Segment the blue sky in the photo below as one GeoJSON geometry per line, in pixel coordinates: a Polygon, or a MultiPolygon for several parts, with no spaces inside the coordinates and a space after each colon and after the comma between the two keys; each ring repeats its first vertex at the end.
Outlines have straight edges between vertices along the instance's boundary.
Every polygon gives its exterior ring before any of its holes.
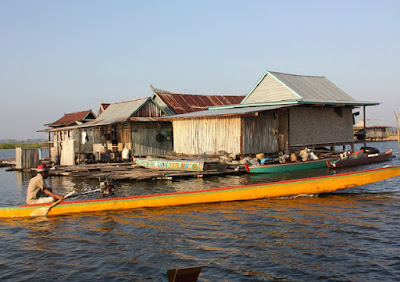
{"type": "Polygon", "coordinates": [[[400,1],[179,1],[30,1],[0,0],[0,91],[2,99],[0,139],[47,138],[47,134],[35,132],[68,113],[90,109],[97,112],[99,102],[118,102],[151,96],[150,83],[158,88],[178,93],[236,95],[246,95],[267,70],[296,74],[324,76],[357,100],[382,102],[381,106],[367,107],[367,118],[378,119],[389,125],[395,125],[394,111],[399,110],[400,62],[400,1]]]}

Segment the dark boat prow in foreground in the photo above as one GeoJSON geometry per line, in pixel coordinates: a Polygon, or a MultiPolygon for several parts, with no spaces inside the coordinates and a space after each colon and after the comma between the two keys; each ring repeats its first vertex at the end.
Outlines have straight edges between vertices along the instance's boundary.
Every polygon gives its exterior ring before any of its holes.
{"type": "MultiPolygon", "coordinates": [[[[125,210],[129,209],[159,207],[222,202],[245,200],[252,200],[268,198],[285,197],[308,194],[320,194],[372,183],[395,177],[400,176],[400,166],[391,166],[389,167],[317,177],[292,180],[286,181],[221,188],[206,190],[135,196],[129,197],[79,201],[63,202],[54,207],[49,211],[48,216],[112,210],[125,210]]],[[[6,207],[0,208],[0,218],[25,217],[30,217],[35,209],[48,206],[51,204],[43,205],[39,204],[37,205],[27,205],[15,207],[6,207]]]]}

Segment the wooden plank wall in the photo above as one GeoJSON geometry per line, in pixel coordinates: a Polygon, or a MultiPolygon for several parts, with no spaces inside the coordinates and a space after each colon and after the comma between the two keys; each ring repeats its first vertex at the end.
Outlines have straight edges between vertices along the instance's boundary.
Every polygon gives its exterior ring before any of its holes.
{"type": "Polygon", "coordinates": [[[173,121],[174,137],[174,151],[177,153],[181,153],[193,155],[198,155],[204,153],[203,152],[216,154],[218,151],[223,150],[230,153],[240,154],[241,122],[241,117],[219,117],[221,118],[210,117],[210,118],[176,120],[173,121]]]}
{"type": "Polygon", "coordinates": [[[25,169],[36,168],[39,163],[39,154],[38,149],[28,149],[16,148],[16,169],[21,170],[25,169]]]}
{"type": "Polygon", "coordinates": [[[83,128],[79,130],[74,130],[73,134],[75,142],[74,143],[75,148],[74,148],[76,155],[80,151],[81,154],[89,154],[93,153],[94,136],[94,132],[93,128],[83,128]],[[83,144],[83,132],[85,132],[87,137],[86,140],[85,144],[83,144]],[[81,144],[78,143],[80,142],[81,144]]]}
{"type": "Polygon", "coordinates": [[[270,75],[267,75],[261,82],[254,90],[244,103],[245,104],[259,103],[266,102],[279,101],[293,99],[298,97],[292,93],[289,89],[270,75]]]}
{"type": "Polygon", "coordinates": [[[131,134],[132,146],[132,150],[131,152],[133,156],[163,155],[173,150],[172,131],[172,124],[165,125],[148,123],[142,124],[132,124],[131,134]],[[170,140],[165,139],[164,141],[160,142],[156,141],[156,136],[162,132],[166,132],[170,138],[170,140]]]}
{"type": "Polygon", "coordinates": [[[352,109],[349,107],[333,108],[335,107],[292,107],[290,110],[290,120],[289,124],[290,146],[308,146],[316,144],[329,144],[336,143],[353,142],[353,124],[352,109]]]}
{"type": "Polygon", "coordinates": [[[61,154],[60,165],[75,165],[74,138],[73,136],[64,136],[64,140],[63,138],[61,149],[62,147],[61,154]]]}
{"type": "Polygon", "coordinates": [[[278,150],[278,138],[279,116],[276,112],[263,112],[257,116],[247,117],[243,117],[243,130],[242,128],[243,136],[243,147],[242,154],[272,153],[276,153],[278,150]]]}

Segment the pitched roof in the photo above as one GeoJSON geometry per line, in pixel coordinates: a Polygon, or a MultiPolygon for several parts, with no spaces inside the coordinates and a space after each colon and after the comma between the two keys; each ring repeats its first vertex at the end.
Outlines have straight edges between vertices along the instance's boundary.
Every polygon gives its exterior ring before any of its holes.
{"type": "Polygon", "coordinates": [[[242,102],[242,104],[255,104],[276,102],[283,101],[296,101],[303,104],[333,104],[356,105],[375,105],[380,104],[375,102],[362,102],[354,99],[326,78],[322,76],[312,76],[298,75],[267,71],[242,102]]]}
{"type": "Polygon", "coordinates": [[[92,111],[91,110],[87,110],[87,111],[76,112],[72,113],[64,114],[64,116],[56,121],[52,123],[46,124],[44,125],[51,127],[61,127],[73,125],[86,122],[90,120],[94,120],[96,117],[92,111]]]}
{"type": "Polygon", "coordinates": [[[122,102],[113,103],[108,106],[96,119],[88,123],[86,123],[84,127],[90,126],[105,125],[126,121],[136,113],[150,98],[146,98],[136,99],[134,100],[122,102]]]}
{"type": "Polygon", "coordinates": [[[173,93],[166,91],[152,88],[154,93],[152,98],[155,103],[168,115],[182,114],[187,113],[207,110],[210,107],[216,106],[231,105],[239,104],[245,96],[223,95],[209,95],[187,94],[179,94],[173,93]]]}

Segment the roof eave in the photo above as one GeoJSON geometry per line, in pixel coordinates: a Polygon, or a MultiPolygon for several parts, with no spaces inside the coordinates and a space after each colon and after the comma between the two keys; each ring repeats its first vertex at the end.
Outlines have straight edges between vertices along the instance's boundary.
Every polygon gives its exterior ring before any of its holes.
{"type": "Polygon", "coordinates": [[[304,101],[299,101],[300,104],[311,105],[325,105],[334,106],[332,105],[341,106],[371,106],[380,105],[380,103],[376,102],[368,102],[356,101],[352,102],[348,101],[334,101],[330,102],[316,101],[306,101],[302,100],[304,101]]]}

